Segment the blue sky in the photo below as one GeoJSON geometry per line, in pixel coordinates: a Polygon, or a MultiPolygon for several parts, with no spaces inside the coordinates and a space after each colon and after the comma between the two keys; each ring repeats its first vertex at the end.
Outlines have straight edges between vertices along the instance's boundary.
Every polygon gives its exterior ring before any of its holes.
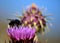
{"type": "MultiPolygon", "coordinates": [[[[47,8],[47,12],[51,13],[56,17],[54,18],[59,18],[60,12],[59,13],[60,9],[59,10],[60,6],[60,0],[0,0],[0,8],[3,12],[4,9],[4,12],[8,12],[10,14],[7,14],[9,15],[5,14],[6,16],[10,15],[14,16],[12,15],[17,12],[21,13],[22,11],[22,7],[26,8],[26,6],[31,5],[33,3],[35,3],[37,6],[47,8]]],[[[3,16],[3,15],[2,14],[2,16],[3,16]]]]}
{"type": "Polygon", "coordinates": [[[56,34],[54,35],[58,37],[59,34],[57,33],[60,32],[59,29],[60,31],[60,25],[59,27],[60,23],[60,18],[59,20],[60,16],[60,0],[0,0],[0,18],[14,18],[16,14],[14,13],[19,12],[20,16],[22,14],[20,14],[22,11],[22,7],[25,8],[29,5],[32,5],[30,4],[34,3],[38,6],[40,7],[38,8],[42,7],[47,8],[47,12],[52,14],[53,15],[49,17],[54,18],[53,23],[54,24],[52,28],[53,28],[52,31],[51,33],[50,31],[51,35],[54,34],[56,34]]]}
{"type": "Polygon", "coordinates": [[[22,15],[20,14],[22,11],[22,7],[25,8],[29,5],[32,5],[30,4],[34,3],[38,6],[40,7],[38,8],[42,7],[47,8],[47,12],[52,14],[53,16],[50,17],[55,19],[54,23],[55,21],[56,23],[56,24],[60,22],[59,18],[60,16],[60,0],[0,0],[0,15],[2,18],[14,18],[16,14],[14,13],[19,12],[19,15],[22,15]],[[2,12],[3,12],[3,13],[2,14],[2,12]],[[6,17],[6,16],[7,16],[8,17],[6,17]]]}

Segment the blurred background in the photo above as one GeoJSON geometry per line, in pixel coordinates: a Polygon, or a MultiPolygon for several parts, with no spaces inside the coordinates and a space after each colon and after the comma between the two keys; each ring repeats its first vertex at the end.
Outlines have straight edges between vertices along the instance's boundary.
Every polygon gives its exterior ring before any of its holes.
{"type": "Polygon", "coordinates": [[[45,35],[38,34],[39,38],[39,40],[43,43],[60,43],[60,0],[0,0],[0,43],[4,43],[6,39],[7,42],[8,38],[7,33],[6,34],[7,26],[9,21],[6,19],[10,18],[14,18],[12,19],[18,18],[15,16],[19,15],[18,16],[22,15],[23,8],[24,9],[28,7],[26,6],[32,5],[30,4],[35,3],[38,7],[42,9],[42,12],[45,16],[47,14],[51,14],[53,15],[49,15],[48,18],[55,18],[53,20],[49,20],[49,22],[50,22],[54,25],[50,26],[48,24],[49,28],[50,31],[44,34],[45,35]],[[45,10],[44,11],[44,9],[45,9],[45,10]]]}

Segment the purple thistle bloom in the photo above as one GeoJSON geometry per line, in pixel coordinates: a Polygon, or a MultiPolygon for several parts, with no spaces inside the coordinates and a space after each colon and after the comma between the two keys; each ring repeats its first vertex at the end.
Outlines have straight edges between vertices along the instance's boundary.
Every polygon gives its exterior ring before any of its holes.
{"type": "Polygon", "coordinates": [[[30,25],[31,27],[35,27],[36,28],[36,32],[37,32],[41,31],[40,32],[44,31],[44,30],[46,26],[46,22],[45,18],[39,8],[33,4],[33,5],[28,8],[27,9],[24,13],[24,17],[23,15],[21,21],[22,19],[22,25],[23,23],[25,27],[26,26],[30,25]],[[35,23],[35,24],[34,25],[34,23],[35,23]]]}
{"type": "Polygon", "coordinates": [[[12,28],[8,28],[7,32],[10,37],[19,41],[20,40],[24,40],[28,39],[28,40],[32,39],[35,35],[36,29],[31,28],[27,27],[22,27],[16,28],[18,27],[14,27],[12,28]]]}

